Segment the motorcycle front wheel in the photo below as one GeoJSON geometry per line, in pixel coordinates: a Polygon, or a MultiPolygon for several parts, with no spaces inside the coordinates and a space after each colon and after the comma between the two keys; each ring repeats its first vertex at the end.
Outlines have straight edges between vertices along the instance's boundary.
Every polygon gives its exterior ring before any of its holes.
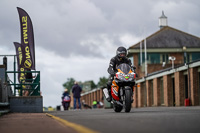
{"type": "Polygon", "coordinates": [[[121,112],[123,108],[124,107],[116,104],[114,104],[113,107],[114,111],[117,112],[121,112]]]}
{"type": "Polygon", "coordinates": [[[69,108],[69,102],[65,102],[64,105],[64,110],[68,110],[69,108]]]}
{"type": "Polygon", "coordinates": [[[131,108],[131,89],[127,89],[126,91],[125,89],[125,112],[130,112],[131,108]]]}

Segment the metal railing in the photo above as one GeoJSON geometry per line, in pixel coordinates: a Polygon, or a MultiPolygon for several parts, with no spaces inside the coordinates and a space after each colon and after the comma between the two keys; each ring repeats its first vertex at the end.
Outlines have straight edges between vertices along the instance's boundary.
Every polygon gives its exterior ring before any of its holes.
{"type": "Polygon", "coordinates": [[[22,96],[22,92],[24,91],[28,91],[29,92],[29,96],[39,96],[40,94],[40,71],[27,71],[19,72],[21,71],[16,71],[16,55],[0,55],[1,56],[5,57],[9,56],[13,56],[14,58],[13,67],[13,71],[7,71],[6,69],[5,74],[5,85],[10,86],[14,86],[14,96],[17,96],[17,91],[19,96],[22,96]],[[17,83],[16,78],[16,73],[35,73],[38,75],[34,78],[36,79],[25,79],[20,81],[20,83],[17,83]],[[10,73],[13,73],[13,76],[14,78],[12,82],[8,77],[9,72],[10,73]],[[28,90],[26,86],[30,86],[30,87],[28,90]]]}
{"type": "Polygon", "coordinates": [[[16,71],[6,71],[5,74],[5,83],[9,86],[14,86],[14,96],[18,96],[17,95],[21,96],[23,95],[22,93],[23,91],[27,91],[29,92],[29,96],[40,96],[40,71],[26,71],[22,72],[16,71]],[[14,73],[12,74],[16,75],[16,73],[35,73],[38,75],[34,78],[36,79],[27,79],[21,80],[21,83],[16,83],[16,76],[14,76],[14,82],[10,81],[9,83],[7,79],[8,77],[8,73],[14,73]],[[30,86],[30,88],[27,88],[27,86],[30,86]]]}

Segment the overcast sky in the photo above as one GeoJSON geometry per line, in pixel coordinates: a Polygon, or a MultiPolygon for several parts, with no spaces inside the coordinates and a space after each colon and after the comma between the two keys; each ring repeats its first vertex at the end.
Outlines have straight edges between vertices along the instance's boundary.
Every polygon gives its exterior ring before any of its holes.
{"type": "MultiPolygon", "coordinates": [[[[18,13],[16,7],[21,7],[29,14],[32,20],[34,30],[36,59],[36,70],[41,72],[41,90],[44,98],[43,102],[44,106],[52,106],[54,107],[61,104],[61,96],[63,89],[62,85],[68,78],[72,77],[78,81],[94,80],[96,84],[100,78],[104,76],[108,77],[107,68],[111,57],[115,56],[116,47],[123,46],[127,48],[138,42],[146,36],[148,36],[159,30],[158,23],[158,19],[161,15],[163,10],[168,19],[168,25],[172,27],[196,36],[200,36],[200,0],[33,0],[0,0],[0,55],[5,54],[16,54],[13,42],[20,42],[20,26],[18,13]]],[[[13,71],[13,58],[9,57],[9,69],[13,71]]],[[[0,57],[0,64],[2,64],[2,57],[0,57]]]]}

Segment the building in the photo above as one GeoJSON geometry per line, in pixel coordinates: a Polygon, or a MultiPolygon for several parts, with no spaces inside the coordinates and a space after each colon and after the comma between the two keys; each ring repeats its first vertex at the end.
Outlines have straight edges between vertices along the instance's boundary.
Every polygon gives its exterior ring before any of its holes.
{"type": "MultiPolygon", "coordinates": [[[[137,85],[134,90],[134,101],[132,105],[134,107],[141,107],[164,106],[178,106],[191,105],[193,106],[200,105],[200,38],[195,36],[179,30],[168,26],[167,18],[164,14],[162,11],[162,15],[159,19],[159,25],[160,29],[156,32],[137,43],[133,45],[128,48],[128,56],[136,67],[136,73],[139,75],[136,81],[137,85]],[[145,52],[144,48],[146,44],[146,60],[145,57],[145,52]]],[[[96,92],[92,91],[91,93],[89,92],[82,95],[85,100],[89,103],[91,103],[91,99],[96,96],[96,92]]]]}
{"type": "Polygon", "coordinates": [[[147,63],[146,74],[161,70],[167,68],[172,67],[172,63],[174,63],[174,66],[182,65],[182,64],[194,61],[200,59],[200,38],[171,27],[167,26],[167,18],[163,13],[161,17],[159,18],[159,22],[160,30],[147,37],[136,44],[133,45],[128,48],[128,56],[133,62],[133,63],[136,67],[136,71],[138,74],[140,78],[145,76],[145,52],[144,48],[146,42],[147,63]],[[173,59],[169,57],[175,57],[173,61],[169,59],[173,59]]]}
{"type": "Polygon", "coordinates": [[[200,38],[171,27],[167,25],[167,18],[163,12],[161,17],[159,19],[159,23],[160,29],[156,32],[142,40],[136,44],[129,47],[128,52],[128,56],[132,59],[133,63],[136,67],[136,72],[139,76],[137,80],[138,87],[135,89],[134,102],[134,107],[159,106],[181,106],[186,105],[186,101],[190,100],[190,105],[200,105],[200,55],[200,38]],[[146,44],[146,60],[145,57],[145,52],[144,48],[146,44]]]}

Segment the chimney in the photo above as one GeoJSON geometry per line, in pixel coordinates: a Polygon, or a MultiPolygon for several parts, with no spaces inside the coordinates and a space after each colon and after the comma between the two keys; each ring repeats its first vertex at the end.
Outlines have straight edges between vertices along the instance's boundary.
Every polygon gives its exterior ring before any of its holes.
{"type": "Polygon", "coordinates": [[[166,26],[167,26],[167,18],[164,14],[164,11],[162,11],[162,15],[163,16],[159,17],[159,25],[160,29],[166,26]]]}

